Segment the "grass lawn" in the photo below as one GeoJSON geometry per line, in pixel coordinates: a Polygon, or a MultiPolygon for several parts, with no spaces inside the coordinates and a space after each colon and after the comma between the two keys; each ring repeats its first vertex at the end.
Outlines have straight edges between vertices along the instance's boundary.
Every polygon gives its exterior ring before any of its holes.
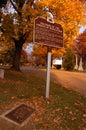
{"type": "Polygon", "coordinates": [[[0,109],[4,107],[6,104],[6,106],[11,103],[11,104],[17,102],[15,101],[21,102],[22,100],[25,101],[29,101],[33,103],[36,108],[34,109],[39,109],[39,114],[35,117],[34,121],[36,124],[36,130],[86,130],[86,98],[75,91],[69,90],[63,87],[59,84],[58,84],[51,82],[50,91],[50,98],[48,99],[45,98],[45,84],[46,82],[44,78],[40,76],[36,73],[35,74],[31,73],[24,73],[7,70],[5,73],[5,79],[0,79],[0,109]]]}

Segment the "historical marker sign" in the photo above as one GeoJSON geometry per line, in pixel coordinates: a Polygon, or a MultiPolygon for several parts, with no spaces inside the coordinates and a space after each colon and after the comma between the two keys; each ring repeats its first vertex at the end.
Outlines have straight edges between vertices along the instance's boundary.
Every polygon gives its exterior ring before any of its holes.
{"type": "MultiPolygon", "coordinates": [[[[62,48],[63,46],[63,29],[61,25],[59,24],[50,22],[45,19],[39,17],[35,19],[34,34],[34,41],[35,43],[39,43],[47,46],[51,48],[50,49],[53,47],[58,48],[62,48]]],[[[47,68],[47,73],[46,88],[46,98],[49,98],[49,92],[50,86],[49,88],[50,84],[50,75],[51,59],[51,52],[49,49],[48,53],[47,68]]]]}
{"type": "Polygon", "coordinates": [[[39,17],[35,19],[35,23],[34,34],[34,42],[38,43],[42,43],[44,45],[54,47],[59,48],[63,47],[63,29],[61,25],[56,23],[51,23],[49,22],[45,19],[39,17]]]}

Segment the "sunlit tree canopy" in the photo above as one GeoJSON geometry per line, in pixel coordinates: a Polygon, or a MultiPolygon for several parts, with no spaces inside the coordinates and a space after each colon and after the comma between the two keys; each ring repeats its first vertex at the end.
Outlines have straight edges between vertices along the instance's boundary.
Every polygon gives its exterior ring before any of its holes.
{"type": "MultiPolygon", "coordinates": [[[[32,42],[33,38],[33,33],[34,19],[38,16],[45,18],[47,17],[47,14],[45,10],[45,7],[47,7],[54,17],[54,21],[57,23],[61,24],[64,30],[64,47],[66,48],[72,44],[73,42],[74,37],[77,36],[79,30],[82,25],[86,25],[86,6],[84,0],[1,0],[0,3],[0,8],[5,7],[2,9],[0,9],[0,33],[3,33],[7,40],[8,38],[9,40],[9,44],[11,40],[14,43],[15,47],[15,59],[12,61],[16,61],[16,63],[13,63],[14,68],[16,68],[16,70],[19,70],[19,61],[21,56],[21,52],[22,48],[25,43],[32,42]],[[15,10],[13,13],[9,12],[12,8],[15,10]]],[[[61,52],[63,52],[62,49],[61,52]]]]}

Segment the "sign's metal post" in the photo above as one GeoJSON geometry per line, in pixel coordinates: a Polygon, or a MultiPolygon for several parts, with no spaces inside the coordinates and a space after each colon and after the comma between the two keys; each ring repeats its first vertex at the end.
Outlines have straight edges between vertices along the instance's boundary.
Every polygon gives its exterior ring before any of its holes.
{"type": "Polygon", "coordinates": [[[46,85],[46,98],[49,98],[50,85],[50,75],[51,63],[51,49],[52,48],[48,47],[48,52],[47,59],[48,57],[47,62],[47,72],[46,85]]]}

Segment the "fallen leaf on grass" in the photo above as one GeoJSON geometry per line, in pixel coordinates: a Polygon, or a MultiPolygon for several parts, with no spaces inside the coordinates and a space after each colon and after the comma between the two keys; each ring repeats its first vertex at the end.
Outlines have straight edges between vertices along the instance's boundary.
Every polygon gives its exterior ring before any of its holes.
{"type": "Polygon", "coordinates": [[[82,129],[85,130],[86,130],[86,128],[82,129]]]}
{"type": "Polygon", "coordinates": [[[70,113],[68,114],[73,115],[73,112],[71,111],[68,112],[70,113]]]}
{"type": "Polygon", "coordinates": [[[41,120],[39,118],[35,118],[34,120],[35,122],[39,122],[41,120]]]}
{"type": "Polygon", "coordinates": [[[44,123],[43,126],[44,130],[47,130],[47,128],[49,124],[48,123],[44,123]]]}
{"type": "Polygon", "coordinates": [[[62,109],[58,108],[54,111],[58,112],[62,109]]]}
{"type": "Polygon", "coordinates": [[[86,118],[86,114],[83,114],[83,117],[86,118]]]}
{"type": "Polygon", "coordinates": [[[82,120],[86,125],[86,119],[83,118],[82,120]]]}
{"type": "Polygon", "coordinates": [[[72,117],[71,119],[73,122],[76,118],[77,117],[72,117]]]}
{"type": "Polygon", "coordinates": [[[71,109],[67,106],[63,107],[67,110],[71,109]]]}
{"type": "Polygon", "coordinates": [[[60,117],[56,117],[58,118],[54,118],[53,122],[57,124],[59,123],[60,119],[60,117]]]}
{"type": "Polygon", "coordinates": [[[77,106],[83,106],[83,103],[79,101],[76,101],[74,104],[77,106]]]}
{"type": "Polygon", "coordinates": [[[12,95],[11,99],[15,99],[17,97],[13,96],[12,95]]]}
{"type": "Polygon", "coordinates": [[[5,89],[4,94],[8,94],[8,91],[6,90],[5,89]]]}
{"type": "Polygon", "coordinates": [[[86,125],[86,114],[83,114],[83,118],[82,120],[86,125]]]}

